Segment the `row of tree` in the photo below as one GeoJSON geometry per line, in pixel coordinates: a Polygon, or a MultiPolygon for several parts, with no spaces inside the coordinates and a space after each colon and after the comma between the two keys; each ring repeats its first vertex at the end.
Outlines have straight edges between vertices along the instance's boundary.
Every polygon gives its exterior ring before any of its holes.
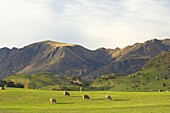
{"type": "Polygon", "coordinates": [[[12,81],[10,81],[0,80],[0,87],[4,87],[5,86],[10,87],[23,88],[24,88],[24,85],[18,82],[19,83],[16,83],[12,81]]]}

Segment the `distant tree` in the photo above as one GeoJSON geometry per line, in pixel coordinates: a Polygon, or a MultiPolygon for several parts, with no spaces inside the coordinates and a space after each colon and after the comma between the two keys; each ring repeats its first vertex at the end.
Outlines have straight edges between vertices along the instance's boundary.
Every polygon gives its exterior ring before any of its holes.
{"type": "Polygon", "coordinates": [[[20,83],[16,83],[12,81],[9,81],[6,83],[7,87],[11,87],[24,88],[24,85],[20,83]]]}
{"type": "Polygon", "coordinates": [[[166,86],[166,83],[163,83],[163,86],[166,86]]]}
{"type": "Polygon", "coordinates": [[[64,86],[59,86],[60,90],[67,90],[67,86],[63,85],[64,86]]]}
{"type": "Polygon", "coordinates": [[[15,86],[18,88],[24,88],[24,85],[20,83],[15,83],[15,86]]]}
{"type": "Polygon", "coordinates": [[[0,80],[0,87],[3,86],[5,86],[7,83],[8,82],[4,80],[0,80]]]}
{"type": "Polygon", "coordinates": [[[16,86],[13,81],[9,81],[7,84],[7,87],[16,87],[16,86]]]}

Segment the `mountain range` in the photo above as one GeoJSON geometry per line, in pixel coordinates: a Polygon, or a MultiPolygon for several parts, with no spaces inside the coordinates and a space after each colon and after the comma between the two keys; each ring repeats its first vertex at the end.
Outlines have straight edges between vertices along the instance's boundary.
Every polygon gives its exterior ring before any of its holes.
{"type": "Polygon", "coordinates": [[[123,91],[137,91],[158,92],[167,91],[167,93],[170,89],[170,52],[163,52],[160,54],[155,56],[155,57],[150,59],[147,64],[144,65],[140,71],[137,71],[137,72],[127,76],[122,76],[112,73],[103,75],[100,77],[99,77],[91,82],[90,86],[94,91],[94,89],[101,90],[123,91]]]}
{"type": "Polygon", "coordinates": [[[108,73],[116,73],[122,75],[128,75],[134,73],[138,71],[152,58],[161,53],[165,51],[170,51],[170,39],[166,39],[162,40],[152,39],[154,40],[149,40],[143,43],[136,43],[133,45],[120,49],[121,48],[112,49],[100,48],[96,50],[90,50],[86,48],[79,45],[63,43],[58,42],[50,41],[49,40],[31,44],[22,48],[14,48],[10,49],[5,47],[0,49],[0,78],[4,78],[10,75],[19,74],[28,74],[45,73],[49,73],[54,74],[58,76],[77,76],[83,78],[87,80],[92,80],[101,76],[108,73]]]}

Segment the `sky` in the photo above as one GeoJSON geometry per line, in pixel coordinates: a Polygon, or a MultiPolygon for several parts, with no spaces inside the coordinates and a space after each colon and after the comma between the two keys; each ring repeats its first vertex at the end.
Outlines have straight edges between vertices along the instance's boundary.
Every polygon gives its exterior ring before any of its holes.
{"type": "Polygon", "coordinates": [[[0,0],[0,48],[4,47],[8,47],[10,48],[15,47],[20,48],[32,43],[47,40],[52,40],[58,42],[64,42],[68,43],[81,45],[87,48],[92,49],[96,49],[101,47],[110,48],[114,48],[118,47],[122,48],[128,45],[131,45],[137,42],[144,42],[148,40],[156,38],[160,39],[169,38],[170,36],[170,0],[0,0]]]}

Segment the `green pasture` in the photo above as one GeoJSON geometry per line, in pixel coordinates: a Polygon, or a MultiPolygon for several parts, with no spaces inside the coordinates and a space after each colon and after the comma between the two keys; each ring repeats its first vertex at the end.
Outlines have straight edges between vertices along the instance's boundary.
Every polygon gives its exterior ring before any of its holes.
{"type": "Polygon", "coordinates": [[[0,90],[0,113],[168,113],[170,110],[170,93],[168,92],[123,92],[101,91],[86,91],[82,92],[76,91],[70,91],[71,96],[67,96],[63,95],[63,91],[53,91],[37,90],[21,89],[11,88],[7,88],[7,90],[0,90]],[[58,103],[54,104],[50,104],[49,102],[50,98],[56,98],[58,103]],[[85,95],[83,94],[87,94],[89,95],[91,99],[89,100],[83,100],[82,95],[85,95]],[[105,100],[105,95],[112,95],[113,99],[114,100],[105,100]]]}

